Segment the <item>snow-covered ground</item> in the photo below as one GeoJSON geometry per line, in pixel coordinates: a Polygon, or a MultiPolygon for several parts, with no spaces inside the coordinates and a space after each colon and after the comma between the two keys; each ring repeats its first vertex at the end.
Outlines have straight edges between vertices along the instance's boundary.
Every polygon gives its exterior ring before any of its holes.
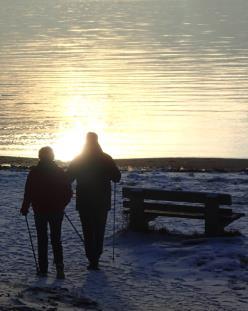
{"type": "MultiPolygon", "coordinates": [[[[91,272],[86,270],[87,263],[82,244],[66,219],[63,224],[63,239],[66,279],[63,281],[55,279],[55,272],[50,246],[50,260],[49,277],[45,279],[38,278],[35,274],[35,268],[27,231],[25,220],[19,213],[27,171],[1,170],[0,175],[0,243],[0,310],[158,310],[247,310],[248,306],[248,175],[244,173],[208,173],[166,172],[162,170],[136,170],[123,172],[123,178],[117,189],[117,216],[116,261],[112,262],[112,210],[109,214],[105,243],[105,249],[101,263],[101,272],[91,272]],[[145,234],[132,233],[125,230],[126,221],[121,212],[122,207],[121,186],[130,186],[199,191],[215,191],[233,194],[233,210],[247,213],[247,216],[238,220],[227,228],[241,231],[241,236],[205,239],[202,235],[204,226],[203,221],[184,219],[160,219],[152,224],[155,228],[168,228],[169,234],[156,231],[145,234]]],[[[67,213],[81,232],[74,199],[67,208],[67,213]]],[[[28,217],[36,246],[35,232],[32,212],[28,217]]]]}

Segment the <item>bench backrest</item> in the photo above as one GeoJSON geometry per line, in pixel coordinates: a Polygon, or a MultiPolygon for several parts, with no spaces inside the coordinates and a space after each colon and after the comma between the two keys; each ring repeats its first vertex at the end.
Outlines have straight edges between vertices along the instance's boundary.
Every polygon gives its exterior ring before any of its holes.
{"type": "Polygon", "coordinates": [[[177,191],[170,191],[155,189],[140,188],[128,187],[123,187],[123,197],[126,198],[132,199],[154,200],[182,202],[201,203],[205,203],[213,200],[219,204],[228,205],[232,205],[232,197],[228,194],[217,193],[201,192],[177,191]]]}

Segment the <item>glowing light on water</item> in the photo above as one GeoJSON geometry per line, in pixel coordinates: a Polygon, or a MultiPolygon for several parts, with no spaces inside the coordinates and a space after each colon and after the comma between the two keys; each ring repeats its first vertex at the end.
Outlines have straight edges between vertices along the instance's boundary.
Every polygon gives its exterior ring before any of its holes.
{"type": "Polygon", "coordinates": [[[22,1],[3,1],[0,13],[0,105],[0,155],[29,156],[36,157],[39,148],[48,145],[54,148],[57,159],[69,160],[82,150],[86,132],[93,131],[97,133],[103,149],[115,158],[185,156],[248,157],[248,125],[247,118],[248,84],[247,74],[248,64],[248,41],[247,37],[248,17],[248,1],[241,0],[231,1],[221,1],[209,0],[207,6],[205,0],[172,1],[168,0],[144,1],[135,0],[117,1],[59,1],[33,1],[31,6],[23,6],[22,1]]]}
{"type": "Polygon", "coordinates": [[[56,159],[65,160],[63,161],[68,161],[72,159],[78,154],[79,154],[82,148],[83,144],[83,140],[85,135],[85,131],[84,130],[80,123],[79,123],[75,125],[75,127],[70,129],[65,132],[61,132],[60,136],[59,137],[55,143],[53,147],[55,153],[56,159]]]}

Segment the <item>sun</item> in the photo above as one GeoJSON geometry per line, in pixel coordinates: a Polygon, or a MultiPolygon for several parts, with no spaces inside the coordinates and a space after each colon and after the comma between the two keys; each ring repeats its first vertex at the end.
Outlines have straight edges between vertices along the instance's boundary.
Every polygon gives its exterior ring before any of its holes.
{"type": "Polygon", "coordinates": [[[63,109],[61,109],[61,119],[67,121],[62,124],[58,134],[52,144],[55,154],[55,158],[58,160],[67,161],[71,160],[81,153],[85,143],[86,134],[89,132],[95,132],[98,136],[99,142],[103,150],[115,158],[119,156],[120,150],[119,137],[117,137],[117,133],[109,130],[109,119],[110,117],[108,111],[109,104],[108,99],[104,98],[97,100],[92,98],[88,98],[84,96],[74,96],[66,99],[63,103],[63,109]]]}
{"type": "Polygon", "coordinates": [[[55,143],[54,146],[54,150],[56,159],[64,161],[68,161],[73,159],[74,157],[80,153],[83,147],[85,139],[85,135],[86,133],[84,129],[81,124],[77,124],[72,128],[70,129],[60,133],[59,137],[55,143]]]}
{"type": "MultiPolygon", "coordinates": [[[[70,161],[82,152],[85,142],[87,132],[91,132],[95,130],[96,126],[88,128],[84,127],[82,124],[78,123],[74,125],[74,127],[67,130],[61,132],[58,138],[53,145],[56,160],[66,161],[70,161]]],[[[108,153],[115,158],[118,157],[118,153],[116,149],[116,139],[98,128],[97,132],[99,142],[103,150],[108,153]]]]}

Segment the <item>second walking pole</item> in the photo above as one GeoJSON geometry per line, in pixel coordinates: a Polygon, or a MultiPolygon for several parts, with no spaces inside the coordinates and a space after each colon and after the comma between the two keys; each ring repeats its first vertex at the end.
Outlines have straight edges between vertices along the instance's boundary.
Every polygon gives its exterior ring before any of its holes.
{"type": "Polygon", "coordinates": [[[114,195],[113,210],[113,246],[112,259],[114,262],[115,258],[115,229],[116,213],[116,183],[114,183],[114,195]]]}
{"type": "Polygon", "coordinates": [[[64,212],[64,214],[67,219],[71,225],[75,232],[83,243],[84,243],[84,240],[81,235],[78,231],[77,229],[70,219],[68,215],[64,212]]]}
{"type": "Polygon", "coordinates": [[[39,269],[37,260],[33,244],[31,233],[27,217],[27,215],[25,215],[25,218],[28,230],[30,242],[32,250],[35,263],[36,269],[37,274],[39,274],[39,269]]]}

